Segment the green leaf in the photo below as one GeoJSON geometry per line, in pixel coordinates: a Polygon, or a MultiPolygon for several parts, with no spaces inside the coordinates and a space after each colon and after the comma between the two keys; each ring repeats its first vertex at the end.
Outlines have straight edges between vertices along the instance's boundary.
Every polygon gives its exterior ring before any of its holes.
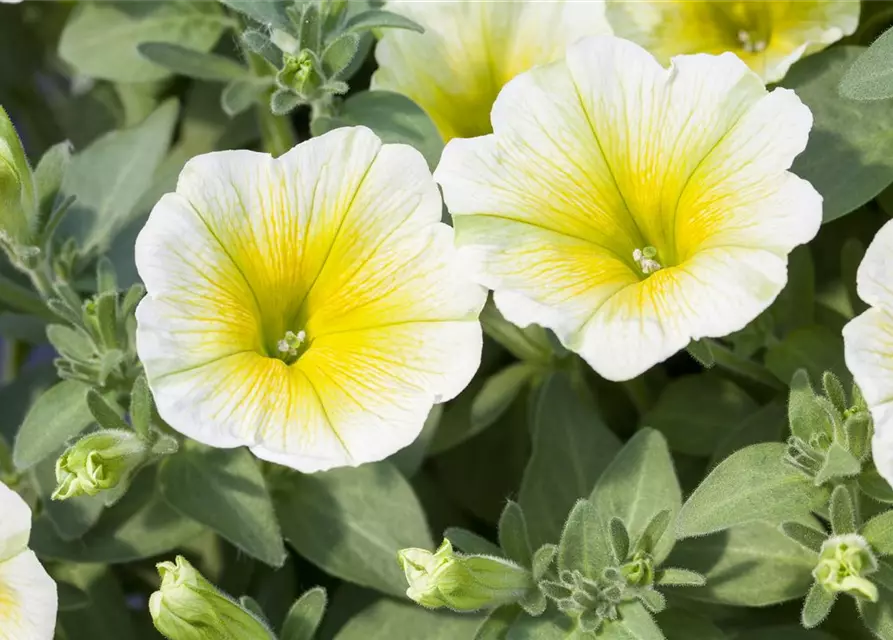
{"type": "Polygon", "coordinates": [[[471,407],[471,413],[472,429],[481,430],[492,424],[501,417],[524,388],[541,369],[537,365],[521,362],[511,365],[489,377],[475,397],[471,407]]]}
{"type": "Polygon", "coordinates": [[[88,407],[86,398],[89,385],[75,380],[65,380],[58,383],[39,396],[28,412],[15,440],[13,457],[16,467],[21,470],[27,469],[57,451],[71,438],[77,435],[93,422],[93,416],[88,407]]]}
{"type": "Polygon", "coordinates": [[[305,103],[304,98],[300,95],[294,93],[289,90],[277,90],[270,96],[270,108],[273,114],[277,116],[282,116],[286,115],[299,106],[305,103]]]}
{"type": "Polygon", "coordinates": [[[697,572],[685,569],[671,567],[660,570],[656,584],[660,586],[690,586],[694,587],[703,586],[706,582],[705,576],[697,572]]]}
{"type": "Polygon", "coordinates": [[[75,196],[77,200],[61,225],[63,234],[77,237],[84,250],[104,250],[109,247],[114,236],[133,219],[135,207],[144,191],[151,186],[154,173],[167,151],[179,110],[176,100],[168,100],[140,125],[132,129],[109,132],[74,157],[63,181],[61,192],[66,196],[75,196]]]}
{"type": "MultiPolygon", "coordinates": [[[[682,503],[681,491],[666,441],[660,433],[651,429],[642,429],[630,439],[601,476],[590,497],[602,522],[602,529],[606,536],[611,517],[618,517],[624,522],[632,540],[639,539],[652,519],[663,510],[669,510],[671,523],[675,522],[682,503]]],[[[653,554],[656,563],[660,563],[667,557],[675,541],[672,525],[657,544],[653,554]]]]}
{"type": "Polygon", "coordinates": [[[788,423],[787,408],[781,399],[776,399],[760,408],[735,424],[732,428],[730,434],[719,443],[711,459],[710,468],[714,467],[735,452],[755,444],[781,441],[788,432],[788,423]]]}
{"type": "MultiPolygon", "coordinates": [[[[577,629],[574,621],[567,616],[556,611],[548,611],[543,615],[537,618],[522,615],[514,622],[507,635],[506,640],[582,640],[592,638],[591,634],[587,634],[577,629]]],[[[603,636],[599,636],[599,640],[603,640],[603,636]]]]}
{"type": "Polygon", "coordinates": [[[357,32],[375,29],[394,28],[411,30],[420,33],[425,32],[424,28],[415,22],[399,14],[384,10],[374,9],[359,13],[351,17],[345,25],[344,30],[357,32]]]}
{"type": "Polygon", "coordinates": [[[857,526],[855,510],[851,493],[848,488],[842,485],[838,485],[833,491],[831,497],[829,511],[832,530],[835,535],[842,535],[856,532],[857,526]]]}
{"type": "Polygon", "coordinates": [[[760,520],[777,523],[808,513],[826,499],[828,492],[814,486],[809,478],[784,461],[785,445],[781,443],[763,443],[738,451],[718,465],[692,494],[682,508],[677,521],[677,534],[681,539],[716,532],[740,524],[760,520]]]}
{"type": "Polygon", "coordinates": [[[861,467],[860,461],[842,446],[836,443],[832,443],[829,447],[825,455],[824,463],[815,477],[814,484],[821,485],[831,480],[841,478],[851,477],[859,474],[861,467]]]}
{"type": "Polygon", "coordinates": [[[866,50],[859,55],[844,74],[839,85],[839,91],[842,96],[856,100],[880,100],[893,97],[893,33],[893,27],[883,34],[866,50]]]}
{"type": "Polygon", "coordinates": [[[169,71],[145,59],[138,51],[138,44],[146,42],[168,42],[199,51],[210,51],[226,29],[233,24],[216,3],[167,1],[146,3],[116,2],[86,3],[77,7],[66,24],[59,41],[59,55],[82,75],[126,83],[155,81],[167,78],[169,71]]]}
{"type": "Polygon", "coordinates": [[[893,598],[887,597],[881,597],[876,605],[864,599],[857,599],[856,601],[863,624],[879,638],[886,640],[893,638],[893,598]]]}
{"type": "Polygon", "coordinates": [[[707,580],[705,587],[685,588],[684,597],[700,601],[739,606],[760,607],[800,598],[806,594],[813,580],[811,572],[816,562],[816,555],[783,535],[774,525],[764,522],[751,522],[705,537],[682,540],[677,544],[667,562],[703,573],[707,580]]]}
{"type": "Polygon", "coordinates": [[[765,357],[766,367],[781,381],[787,385],[797,370],[805,367],[813,380],[820,380],[825,371],[831,371],[843,377],[849,375],[843,359],[843,343],[840,335],[823,326],[811,326],[792,331],[780,342],[769,347],[765,357]]]}
{"type": "MultiPolygon", "coordinates": [[[[38,202],[40,220],[45,222],[52,211],[72,154],[72,146],[70,142],[66,141],[57,144],[48,149],[41,158],[34,172],[34,177],[38,202]]],[[[37,225],[37,231],[43,231],[43,222],[37,225]]]]}
{"type": "Polygon", "coordinates": [[[273,84],[272,78],[257,78],[248,80],[234,80],[227,85],[221,95],[221,108],[228,116],[233,117],[244,112],[260,101],[267,93],[273,84]]]}
{"type": "Polygon", "coordinates": [[[463,552],[470,555],[490,555],[500,557],[504,555],[502,549],[497,545],[475,533],[459,527],[448,527],[444,533],[444,537],[448,540],[456,547],[463,552]]]}
{"type": "Polygon", "coordinates": [[[31,548],[42,557],[84,563],[94,562],[114,564],[131,562],[164,554],[198,536],[202,530],[201,524],[177,514],[155,490],[155,469],[150,467],[139,474],[124,497],[112,507],[105,510],[96,525],[80,539],[67,542],[59,538],[46,518],[41,516],[35,520],[30,541],[31,548]]]}
{"type": "Polygon", "coordinates": [[[715,360],[711,348],[710,343],[702,340],[692,340],[686,348],[686,351],[703,367],[709,369],[715,365],[715,360]]]}
{"type": "Polygon", "coordinates": [[[214,530],[241,550],[271,566],[277,567],[283,564],[286,554],[273,506],[258,465],[253,456],[245,449],[214,449],[193,443],[189,443],[176,454],[165,459],[159,469],[159,490],[167,502],[179,512],[214,530]]]}
{"type": "Polygon", "coordinates": [[[292,474],[274,489],[274,501],[285,538],[299,553],[331,575],[396,596],[402,596],[406,589],[405,578],[395,558],[398,550],[410,547],[434,549],[423,510],[407,481],[390,463],[382,462],[310,475],[292,474]]]}
{"type": "Polygon", "coordinates": [[[553,544],[545,544],[535,551],[532,562],[532,570],[534,581],[538,581],[544,577],[551,567],[557,554],[557,546],[553,544]]]}
{"type": "Polygon", "coordinates": [[[575,390],[566,374],[553,374],[542,384],[536,397],[533,420],[533,452],[523,475],[519,493],[519,502],[527,516],[531,541],[534,547],[558,540],[567,515],[577,499],[589,496],[598,479],[614,458],[621,446],[617,437],[604,423],[591,397],[575,390]]]}
{"type": "Polygon", "coordinates": [[[91,601],[89,595],[83,590],[69,583],[65,582],[57,581],[58,606],[60,611],[70,611],[84,608],[90,605],[91,601]]]}
{"type": "Polygon", "coordinates": [[[533,551],[528,535],[528,526],[523,512],[520,506],[515,501],[509,501],[501,515],[498,525],[498,534],[500,545],[506,557],[523,567],[530,567],[532,563],[533,551]]]}
{"type": "Polygon", "coordinates": [[[153,401],[145,375],[141,374],[135,381],[131,391],[130,418],[134,431],[145,440],[149,440],[153,401]]]}
{"type": "Polygon", "coordinates": [[[329,77],[336,77],[348,67],[356,54],[357,54],[360,38],[356,33],[347,33],[340,36],[326,47],[322,57],[322,62],[325,70],[329,77]]]}
{"type": "Polygon", "coordinates": [[[657,623],[667,640],[726,640],[727,637],[721,629],[716,626],[707,618],[691,612],[680,609],[669,609],[659,613],[655,616],[657,623]]]}
{"type": "Polygon", "coordinates": [[[619,564],[625,563],[630,551],[630,542],[629,535],[623,522],[618,518],[615,517],[610,520],[609,527],[611,546],[615,560],[619,564]]]}
{"type": "Polygon", "coordinates": [[[869,462],[858,478],[859,487],[866,495],[879,502],[887,504],[893,504],[893,488],[878,472],[873,462],[869,462]]]}
{"type": "Polygon", "coordinates": [[[87,393],[87,404],[97,423],[102,427],[106,429],[114,429],[129,430],[129,427],[123,419],[118,411],[110,405],[108,401],[95,389],[90,389],[87,393]]]}
{"type": "Polygon", "coordinates": [[[619,606],[620,617],[618,620],[605,623],[598,636],[599,640],[665,640],[665,637],[648,611],[639,602],[627,602],[619,606]]]}
{"type": "Polygon", "coordinates": [[[480,314],[480,320],[484,333],[520,360],[548,364],[552,358],[553,352],[546,330],[539,326],[534,324],[524,328],[519,327],[507,321],[492,301],[488,300],[480,314]]]}
{"type": "Polygon", "coordinates": [[[317,587],[307,591],[296,601],[287,614],[279,640],[313,640],[327,606],[327,598],[325,589],[317,587]]]}
{"type": "Polygon", "coordinates": [[[580,499],[575,504],[568,517],[561,535],[557,556],[558,571],[571,570],[580,571],[584,576],[595,579],[600,578],[602,569],[613,564],[611,555],[610,542],[605,537],[596,508],[589,500],[580,499]]]}
{"type": "Polygon", "coordinates": [[[801,621],[804,627],[808,629],[815,627],[823,622],[830,612],[836,600],[836,594],[832,594],[828,592],[818,583],[813,583],[806,597],[802,611],[801,617],[801,621]]]}
{"type": "Polygon", "coordinates": [[[666,386],[654,406],[643,416],[640,424],[656,429],[664,435],[673,451],[696,456],[710,456],[722,440],[727,437],[736,424],[757,409],[756,403],[739,387],[731,381],[711,373],[704,373],[678,378],[666,386]],[[697,411],[692,411],[692,406],[697,406],[697,411]]]}
{"type": "Polygon", "coordinates": [[[91,606],[67,610],[60,608],[57,624],[57,631],[69,640],[119,640],[136,636],[124,592],[111,570],[107,567],[95,564],[87,565],[64,564],[59,566],[54,576],[67,582],[86,593],[91,606]]]}
{"type": "Polygon", "coordinates": [[[862,536],[868,541],[874,551],[881,555],[893,555],[893,511],[886,511],[867,521],[861,531],[862,536]]]}
{"type": "Polygon", "coordinates": [[[809,374],[805,369],[798,369],[791,378],[788,408],[788,416],[792,435],[800,438],[805,442],[809,442],[811,437],[815,433],[823,433],[833,437],[833,431],[829,421],[829,415],[818,401],[814,390],[811,384],[809,374]]]}
{"type": "Polygon", "coordinates": [[[794,160],[792,172],[811,182],[824,198],[823,217],[826,223],[856,209],[876,196],[893,181],[893,114],[887,103],[855,102],[838,94],[837,87],[845,73],[865,51],[863,47],[839,46],[802,59],[790,69],[782,84],[794,90],[812,112],[815,120],[806,150],[794,160]]]}
{"type": "Polygon", "coordinates": [[[783,522],[780,526],[781,531],[785,536],[799,544],[805,549],[812,551],[818,554],[826,538],[825,534],[818,531],[799,522],[793,521],[788,522],[783,522]]]}
{"type": "Polygon", "coordinates": [[[225,5],[260,23],[279,29],[289,30],[293,27],[285,12],[285,8],[288,3],[284,0],[219,0],[225,5]]]}
{"type": "Polygon", "coordinates": [[[318,135],[339,127],[361,125],[366,126],[372,130],[386,143],[398,143],[409,144],[421,152],[431,168],[436,166],[443,148],[442,138],[428,115],[410,99],[400,94],[387,91],[372,90],[356,93],[350,96],[343,102],[337,115],[330,117],[321,117],[314,120],[312,124],[313,135],[318,135]]]}
{"type": "Polygon", "coordinates": [[[522,614],[522,610],[517,605],[509,605],[499,607],[490,612],[487,617],[481,624],[474,635],[473,640],[506,640],[509,631],[514,623],[522,614]]]}
{"type": "Polygon", "coordinates": [[[481,616],[427,610],[413,603],[400,602],[387,599],[382,599],[350,619],[336,636],[335,640],[454,640],[473,637],[482,620],[481,616]]]}
{"type": "Polygon", "coordinates": [[[751,630],[744,631],[743,633],[734,637],[734,640],[838,640],[837,638],[823,631],[814,629],[810,630],[805,630],[798,624],[796,625],[784,625],[768,627],[761,627],[751,630]]]}
{"type": "Polygon", "coordinates": [[[220,55],[198,51],[176,44],[168,42],[144,42],[137,47],[140,55],[154,63],[174,73],[188,77],[210,81],[227,82],[233,80],[254,78],[246,67],[232,59],[220,55]]]}

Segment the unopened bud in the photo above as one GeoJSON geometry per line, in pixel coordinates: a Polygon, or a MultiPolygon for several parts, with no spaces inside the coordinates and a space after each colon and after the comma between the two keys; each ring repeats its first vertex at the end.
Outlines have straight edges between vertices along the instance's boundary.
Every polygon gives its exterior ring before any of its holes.
{"type": "Polygon", "coordinates": [[[855,534],[830,537],[822,546],[818,564],[813,571],[814,578],[828,593],[845,593],[866,599],[872,602],[877,602],[878,596],[877,586],[864,577],[877,571],[878,563],[868,543],[862,536],[855,534]]]}
{"type": "Polygon", "coordinates": [[[404,549],[397,554],[409,584],[407,596],[422,606],[433,608],[446,607],[458,611],[473,611],[519,601],[534,585],[532,575],[528,570],[505,559],[490,556],[474,555],[470,556],[455,554],[449,541],[445,540],[435,553],[417,548],[404,549]]]}
{"type": "Polygon", "coordinates": [[[36,214],[36,203],[34,179],[20,140],[6,112],[0,106],[0,235],[5,236],[9,244],[13,246],[24,244],[30,240],[30,222],[36,214]]]}
{"type": "Polygon", "coordinates": [[[158,591],[154,592],[149,599],[149,609],[156,629],[170,640],[206,640],[212,638],[222,640],[275,640],[275,636],[263,622],[209,582],[183,556],[178,556],[174,562],[163,562],[156,565],[162,580],[158,591]]]}
{"type": "Polygon", "coordinates": [[[108,429],[89,434],[67,449],[56,462],[56,473],[57,487],[52,496],[53,500],[62,500],[81,495],[94,495],[116,487],[123,482],[128,481],[133,472],[145,462],[149,453],[147,445],[133,432],[121,429],[108,429]]]}

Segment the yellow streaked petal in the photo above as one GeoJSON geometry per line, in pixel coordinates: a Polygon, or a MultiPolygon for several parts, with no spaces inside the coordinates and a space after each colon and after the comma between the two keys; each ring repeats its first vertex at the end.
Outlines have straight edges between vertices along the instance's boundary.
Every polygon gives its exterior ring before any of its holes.
{"type": "Polygon", "coordinates": [[[527,0],[508,2],[479,2],[464,0],[460,1],[388,2],[386,9],[408,16],[426,28],[424,35],[400,29],[387,30],[375,50],[379,67],[373,77],[373,88],[393,90],[409,96],[431,116],[445,140],[484,134],[490,130],[490,108],[503,85],[516,75],[533,67],[559,58],[567,45],[584,36],[610,33],[603,0],[539,2],[527,0]]]}
{"type": "Polygon", "coordinates": [[[42,566],[34,553],[26,550],[11,558],[0,563],[0,640],[51,640],[54,636],[57,611],[57,591],[55,583],[42,566]]]}
{"type": "Polygon", "coordinates": [[[0,530],[0,563],[18,554],[26,548],[30,537],[31,521],[31,513],[30,509],[23,499],[15,492],[4,484],[0,482],[0,530]]]}
{"type": "Polygon", "coordinates": [[[149,291],[138,311],[138,346],[161,416],[176,429],[204,443],[221,447],[250,446],[258,456],[308,472],[379,459],[406,445],[418,434],[432,405],[455,394],[468,383],[480,359],[481,343],[478,316],[486,293],[463,276],[452,242],[452,230],[441,223],[441,199],[421,154],[407,146],[382,144],[370,130],[361,127],[340,129],[299,145],[277,160],[251,152],[222,152],[194,158],[183,170],[176,193],[159,202],[138,241],[137,264],[149,291]],[[389,398],[403,402],[390,421],[383,421],[381,403],[389,398]],[[370,370],[371,382],[352,378],[363,366],[370,370]],[[205,236],[188,227],[196,218],[205,224],[205,236]],[[353,361],[368,353],[380,354],[381,361],[353,361]],[[184,238],[199,247],[195,255],[187,254],[184,238]],[[444,359],[442,338],[456,357],[444,359]],[[374,395],[365,395],[365,383],[377,385],[374,395]],[[408,383],[414,370],[429,372],[408,383]],[[384,330],[391,326],[404,327],[399,334],[384,330]]]}

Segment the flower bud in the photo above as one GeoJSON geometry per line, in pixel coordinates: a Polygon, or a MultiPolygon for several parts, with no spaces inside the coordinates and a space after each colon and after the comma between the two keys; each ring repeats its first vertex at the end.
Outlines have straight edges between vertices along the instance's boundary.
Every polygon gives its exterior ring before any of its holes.
{"type": "Polygon", "coordinates": [[[534,585],[531,572],[505,559],[478,555],[468,556],[455,554],[449,541],[445,540],[435,553],[422,549],[411,548],[402,550],[397,554],[409,584],[407,596],[422,606],[433,608],[446,607],[458,611],[472,611],[484,608],[490,608],[520,600],[534,585]]]}
{"type": "Polygon", "coordinates": [[[6,112],[0,106],[0,240],[4,239],[14,247],[25,244],[30,240],[30,221],[36,213],[36,203],[34,179],[19,138],[6,112]]]}
{"type": "Polygon", "coordinates": [[[174,562],[163,562],[156,565],[162,580],[158,591],[154,592],[149,599],[149,609],[156,629],[170,640],[205,640],[212,638],[223,640],[275,640],[275,636],[262,621],[219,590],[207,580],[182,556],[178,556],[174,562]]]}
{"type": "Polygon", "coordinates": [[[302,50],[297,56],[285,55],[283,59],[284,65],[277,75],[277,84],[284,89],[290,89],[302,96],[311,96],[322,85],[323,79],[318,71],[314,54],[308,50],[302,50]]]}
{"type": "Polygon", "coordinates": [[[89,434],[67,449],[56,462],[56,473],[57,487],[52,496],[53,500],[62,500],[81,495],[95,495],[103,491],[111,489],[128,480],[132,473],[146,461],[149,453],[147,445],[133,431],[110,429],[89,434]]]}
{"type": "Polygon", "coordinates": [[[877,571],[878,563],[866,540],[857,534],[848,534],[829,538],[823,543],[818,564],[813,571],[814,578],[828,593],[846,593],[872,601],[877,603],[878,595],[877,587],[864,577],[877,571]]]}

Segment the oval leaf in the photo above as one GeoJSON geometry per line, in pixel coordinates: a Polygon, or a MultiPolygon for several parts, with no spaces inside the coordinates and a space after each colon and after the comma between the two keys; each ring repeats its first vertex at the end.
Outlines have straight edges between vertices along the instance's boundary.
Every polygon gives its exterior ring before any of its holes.
{"type": "Polygon", "coordinates": [[[39,396],[28,412],[15,440],[13,455],[14,463],[18,469],[24,470],[43,460],[64,446],[69,439],[77,435],[93,422],[93,416],[87,405],[86,396],[90,386],[83,382],[74,380],[65,380],[58,383],[39,396]]]}

